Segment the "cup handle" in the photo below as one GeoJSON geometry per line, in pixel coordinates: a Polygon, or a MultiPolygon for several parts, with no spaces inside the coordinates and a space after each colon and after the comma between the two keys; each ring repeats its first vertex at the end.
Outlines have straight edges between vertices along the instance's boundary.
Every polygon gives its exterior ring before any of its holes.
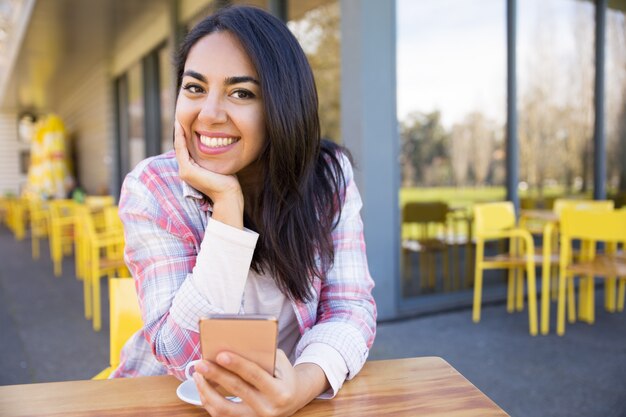
{"type": "Polygon", "coordinates": [[[186,366],[185,371],[185,375],[186,379],[190,380],[193,379],[193,375],[192,368],[194,368],[197,363],[201,361],[199,360],[192,360],[194,361],[190,361],[186,366]]]}

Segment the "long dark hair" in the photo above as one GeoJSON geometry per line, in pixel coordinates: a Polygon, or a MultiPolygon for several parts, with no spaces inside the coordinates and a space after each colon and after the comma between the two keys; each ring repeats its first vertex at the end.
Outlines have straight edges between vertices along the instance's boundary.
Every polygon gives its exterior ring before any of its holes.
{"type": "Polygon", "coordinates": [[[345,194],[345,179],[340,160],[345,149],[331,142],[320,139],[317,92],[312,72],[302,48],[284,23],[277,18],[259,8],[235,6],[221,9],[200,22],[189,32],[179,50],[177,58],[178,87],[180,91],[185,62],[192,46],[203,37],[215,32],[227,31],[239,40],[258,73],[264,105],[267,144],[259,158],[265,176],[258,205],[253,216],[244,215],[244,225],[260,233],[251,266],[257,273],[268,272],[273,275],[280,290],[293,300],[304,301],[311,298],[311,283],[315,278],[324,279],[334,260],[334,246],[331,233],[338,223],[345,194]]]}

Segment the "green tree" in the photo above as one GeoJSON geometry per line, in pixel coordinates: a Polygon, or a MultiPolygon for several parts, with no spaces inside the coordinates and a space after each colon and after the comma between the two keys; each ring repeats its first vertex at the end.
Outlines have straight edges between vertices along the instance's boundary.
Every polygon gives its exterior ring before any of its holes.
{"type": "Polygon", "coordinates": [[[409,174],[413,177],[403,177],[403,184],[407,186],[418,185],[422,186],[449,185],[451,181],[450,159],[448,153],[450,137],[441,123],[441,115],[439,111],[435,111],[428,113],[415,112],[410,114],[401,124],[400,130],[402,147],[402,155],[401,162],[403,166],[402,171],[404,175],[409,174]]]}

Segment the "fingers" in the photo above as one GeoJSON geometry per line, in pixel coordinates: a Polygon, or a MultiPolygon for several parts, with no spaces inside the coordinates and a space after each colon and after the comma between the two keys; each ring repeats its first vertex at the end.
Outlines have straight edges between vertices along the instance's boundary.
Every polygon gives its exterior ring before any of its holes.
{"type": "MultiPolygon", "coordinates": [[[[211,390],[206,391],[208,401],[213,401],[215,396],[232,395],[239,397],[243,403],[256,410],[267,410],[267,403],[264,399],[264,396],[255,388],[236,374],[212,362],[204,361],[196,366],[196,371],[201,379],[207,378],[208,385],[216,384],[220,387],[216,387],[210,386],[211,390]]],[[[218,408],[228,408],[228,404],[221,401],[217,402],[212,402],[212,405],[218,408]]],[[[226,415],[222,410],[215,415],[226,415]]]]}
{"type": "Polygon", "coordinates": [[[227,399],[222,395],[206,380],[202,376],[199,372],[195,372],[193,376],[200,398],[202,405],[211,416],[239,416],[250,415],[250,410],[248,406],[242,403],[234,403],[227,399]]]}
{"type": "Polygon", "coordinates": [[[176,119],[174,130],[174,147],[179,164],[182,162],[189,160],[189,154],[186,143],[184,129],[176,119]]]}
{"type": "Polygon", "coordinates": [[[257,364],[231,352],[222,352],[217,355],[216,360],[217,364],[237,375],[247,382],[249,384],[259,390],[266,390],[273,382],[273,376],[271,375],[257,364]]]}

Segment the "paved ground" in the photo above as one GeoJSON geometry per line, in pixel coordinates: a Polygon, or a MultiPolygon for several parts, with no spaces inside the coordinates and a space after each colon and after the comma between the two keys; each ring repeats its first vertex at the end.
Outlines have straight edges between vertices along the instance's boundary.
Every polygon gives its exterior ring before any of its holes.
{"type": "MultiPolygon", "coordinates": [[[[476,325],[471,322],[469,309],[379,325],[378,335],[369,359],[381,359],[431,355],[443,357],[512,416],[596,417],[626,417],[626,313],[610,314],[604,312],[598,299],[596,325],[578,324],[568,326],[566,336],[529,337],[526,314],[507,314],[503,305],[484,307],[482,323],[476,325]]],[[[74,278],[73,258],[64,261],[62,278],[54,278],[47,245],[43,247],[41,260],[31,260],[30,239],[18,243],[4,226],[0,226],[0,385],[80,379],[89,378],[108,365],[108,313],[104,304],[102,332],[95,333],[83,315],[82,284],[74,278]]],[[[103,283],[103,295],[107,291],[103,283]]]]}

